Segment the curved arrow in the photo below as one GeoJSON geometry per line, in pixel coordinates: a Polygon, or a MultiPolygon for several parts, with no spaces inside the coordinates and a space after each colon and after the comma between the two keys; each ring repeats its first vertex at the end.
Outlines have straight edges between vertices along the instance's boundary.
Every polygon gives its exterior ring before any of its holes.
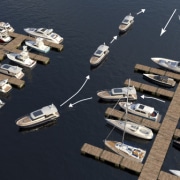
{"type": "Polygon", "coordinates": [[[79,90],[72,96],[63,103],[59,106],[62,106],[75,96],[78,94],[85,85],[88,79],[89,81],[90,77],[89,74],[87,77],[86,75],[86,80],[85,81],[79,90]]]}
{"type": "Polygon", "coordinates": [[[144,99],[145,98],[151,98],[165,103],[166,102],[162,100],[157,98],[152,97],[148,97],[144,95],[143,95],[140,97],[144,99]]]}
{"type": "Polygon", "coordinates": [[[145,9],[141,9],[141,11],[136,14],[139,15],[140,13],[144,13],[145,11],[145,9]]]}
{"type": "Polygon", "coordinates": [[[166,28],[171,20],[173,16],[176,11],[176,9],[175,9],[168,21],[164,28],[161,29],[161,31],[160,36],[161,36],[166,32],[166,28]]]}
{"type": "Polygon", "coordinates": [[[69,105],[69,107],[73,107],[74,105],[83,101],[89,100],[93,98],[91,96],[90,98],[82,99],[72,104],[71,102],[69,105]]]}

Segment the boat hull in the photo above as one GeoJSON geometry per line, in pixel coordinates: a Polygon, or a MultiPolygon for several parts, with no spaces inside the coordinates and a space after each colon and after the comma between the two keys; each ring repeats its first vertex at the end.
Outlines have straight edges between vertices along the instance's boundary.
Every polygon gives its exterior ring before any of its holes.
{"type": "Polygon", "coordinates": [[[154,57],[150,59],[159,66],[166,69],[170,70],[174,72],[180,73],[180,66],[173,66],[169,65],[172,63],[176,63],[180,61],[177,61],[169,59],[156,57],[154,57]]]}
{"type": "Polygon", "coordinates": [[[30,47],[40,52],[45,53],[49,52],[50,51],[50,47],[49,46],[45,46],[45,45],[42,47],[41,48],[37,46],[35,46],[35,42],[33,41],[26,41],[25,44],[30,47]]]}
{"type": "Polygon", "coordinates": [[[37,62],[35,61],[34,60],[32,64],[25,64],[24,61],[20,60],[19,61],[16,57],[19,55],[15,53],[9,53],[11,54],[7,54],[7,57],[12,61],[20,65],[31,69],[35,67],[37,62]]]}
{"type": "Polygon", "coordinates": [[[112,120],[107,118],[105,119],[107,123],[119,129],[120,130],[124,131],[129,134],[133,136],[137,136],[136,137],[149,140],[153,138],[153,133],[151,129],[147,128],[144,126],[139,125],[135,123],[127,121],[127,122],[119,120],[112,120]]]}
{"type": "Polygon", "coordinates": [[[156,84],[161,86],[168,87],[170,88],[175,86],[176,82],[171,78],[166,77],[168,78],[167,82],[162,81],[154,79],[156,78],[154,77],[158,75],[148,74],[143,74],[143,77],[144,79],[156,84]]]}

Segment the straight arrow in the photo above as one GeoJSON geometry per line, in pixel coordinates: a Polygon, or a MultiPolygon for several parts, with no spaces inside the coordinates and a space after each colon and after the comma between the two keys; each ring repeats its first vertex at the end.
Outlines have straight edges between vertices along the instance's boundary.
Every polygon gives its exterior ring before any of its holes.
{"type": "Polygon", "coordinates": [[[148,97],[144,95],[143,95],[140,97],[144,99],[145,98],[149,98],[157,100],[165,103],[166,102],[162,100],[157,98],[152,97],[148,97]]]}
{"type": "Polygon", "coordinates": [[[168,21],[164,28],[161,29],[161,31],[160,36],[161,36],[166,32],[166,28],[171,20],[176,11],[176,9],[175,9],[168,21]]]}
{"type": "Polygon", "coordinates": [[[110,45],[114,40],[117,40],[117,36],[114,36],[111,42],[110,41],[110,45]]]}
{"type": "Polygon", "coordinates": [[[141,11],[136,14],[139,15],[140,13],[144,13],[145,11],[145,9],[141,9],[141,11]]]}

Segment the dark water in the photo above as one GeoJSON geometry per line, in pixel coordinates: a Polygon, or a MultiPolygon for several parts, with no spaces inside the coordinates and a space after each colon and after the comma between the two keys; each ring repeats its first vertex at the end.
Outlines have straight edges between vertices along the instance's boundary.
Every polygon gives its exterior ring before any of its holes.
{"type": "MultiPolygon", "coordinates": [[[[26,0],[22,1],[2,0],[0,8],[1,12],[1,20],[9,23],[14,27],[16,32],[24,34],[23,28],[30,27],[43,27],[52,28],[64,38],[64,50],[61,52],[51,51],[47,55],[50,59],[50,64],[46,65],[39,64],[31,71],[25,70],[26,75],[24,79],[27,83],[23,89],[13,88],[13,91],[6,97],[2,96],[1,99],[5,101],[6,105],[0,111],[1,122],[0,131],[0,147],[1,151],[0,170],[0,180],[20,179],[31,180],[82,179],[136,179],[139,177],[134,174],[84,156],[80,154],[80,148],[85,142],[99,147],[104,148],[103,141],[107,136],[113,127],[107,126],[104,119],[104,113],[107,107],[113,107],[115,104],[100,103],[96,95],[97,90],[123,86],[124,82],[127,78],[144,83],[149,83],[142,79],[142,74],[134,72],[134,67],[136,63],[157,67],[149,58],[155,56],[164,57],[178,60],[180,43],[179,39],[180,23],[178,17],[180,1],[176,0],[169,1],[167,0],[159,1],[153,0],[149,1],[135,0],[100,0],[96,1],[90,0],[54,0],[50,1],[44,0],[26,0]],[[15,120],[19,117],[41,107],[53,103],[57,106],[62,116],[54,124],[29,131],[20,131],[15,124],[15,120]],[[95,69],[91,69],[89,61],[92,54],[101,43],[109,44],[113,37],[118,35],[118,27],[124,16],[131,12],[135,17],[135,22],[131,30],[123,36],[118,36],[118,39],[110,45],[110,52],[105,62],[95,69]],[[85,81],[88,74],[90,79],[76,96],[61,107],[59,106],[78,91],[85,81]],[[175,8],[177,11],[168,25],[166,29],[166,33],[160,37],[161,28],[164,28],[175,8]],[[82,99],[92,97],[94,99],[76,104],[72,109],[68,107],[69,103],[74,103],[82,99]],[[142,9],[146,9],[144,14],[135,15],[142,9]]],[[[179,158],[180,158],[179,151],[173,148],[171,144],[162,169],[168,173],[168,169],[180,169],[179,158]]],[[[138,101],[153,106],[161,112],[163,117],[170,103],[168,100],[164,103],[150,99],[141,99],[141,93],[138,93],[138,101]]],[[[141,140],[127,135],[124,139],[136,146],[146,149],[148,154],[154,140],[150,141],[141,140]]],[[[111,139],[117,140],[122,138],[122,133],[119,131],[113,131],[110,136],[111,139]]],[[[5,59],[2,63],[8,63],[9,59],[5,59]]]]}

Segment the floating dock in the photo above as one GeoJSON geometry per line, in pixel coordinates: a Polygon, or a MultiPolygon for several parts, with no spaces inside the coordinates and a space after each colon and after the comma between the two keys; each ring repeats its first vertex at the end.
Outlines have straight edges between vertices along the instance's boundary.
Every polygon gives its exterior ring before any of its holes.
{"type": "MultiPolygon", "coordinates": [[[[157,96],[164,96],[171,99],[171,102],[163,119],[161,124],[159,123],[137,117],[131,116],[128,113],[128,119],[135,122],[146,126],[158,132],[154,141],[146,160],[143,165],[142,163],[137,163],[130,159],[125,158],[121,156],[116,159],[115,156],[116,154],[112,152],[108,152],[106,156],[106,150],[101,149],[97,159],[105,161],[110,162],[116,166],[127,169],[133,171],[139,175],[138,179],[141,180],[170,180],[168,179],[175,180],[180,179],[176,176],[168,172],[165,172],[161,170],[169,148],[173,139],[180,137],[180,129],[176,129],[179,121],[180,113],[177,109],[180,109],[180,84],[178,84],[175,92],[149,86],[147,87],[143,84],[135,81],[131,81],[131,85],[136,86],[134,87],[142,90],[140,91],[146,91],[150,88],[149,92],[157,96]],[[146,122],[152,122],[149,124],[146,122]]],[[[120,119],[123,119],[125,113],[111,108],[107,108],[105,112],[105,116],[113,116],[120,119]]],[[[86,153],[84,146],[93,146],[86,143],[82,147],[80,152],[91,154],[91,150],[86,153]]],[[[146,71],[143,68],[138,66],[141,70],[146,71]]],[[[178,75],[174,76],[178,81],[178,75]]],[[[124,84],[128,84],[128,80],[126,80],[124,84]]],[[[169,74],[166,71],[165,74],[169,74]]],[[[150,72],[149,70],[145,72],[150,72]]],[[[92,156],[94,156],[93,154],[92,152],[92,156]]]]}
{"type": "MultiPolygon", "coordinates": [[[[145,84],[131,80],[131,86],[133,86],[137,89],[135,90],[139,90],[141,92],[149,93],[156,96],[165,98],[172,99],[174,95],[174,92],[172,91],[161,88],[156,87],[151,85],[145,84]]],[[[125,86],[128,86],[129,80],[127,79],[124,83],[125,86]]]]}

